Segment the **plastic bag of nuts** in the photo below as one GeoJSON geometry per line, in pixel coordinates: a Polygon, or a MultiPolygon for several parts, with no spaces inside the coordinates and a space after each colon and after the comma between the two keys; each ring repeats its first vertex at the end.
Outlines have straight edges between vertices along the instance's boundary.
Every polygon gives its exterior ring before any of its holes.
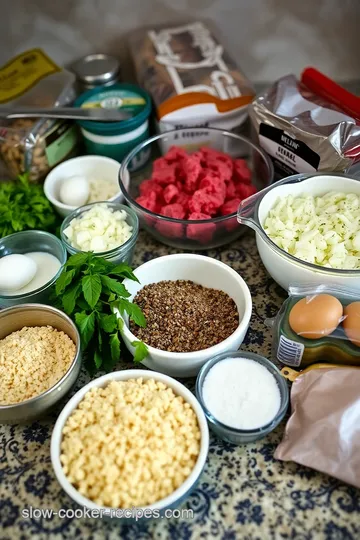
{"type": "MultiPolygon", "coordinates": [[[[0,156],[7,167],[10,174],[14,177],[21,173],[28,172],[32,182],[41,182],[52,167],[76,153],[78,144],[78,137],[76,124],[67,121],[19,119],[12,121],[1,121],[0,128],[0,156]]],[[[48,107],[55,107],[70,104],[75,97],[74,87],[75,75],[60,67],[41,49],[31,49],[20,54],[0,68],[0,106],[13,110],[21,106],[48,107]]]]}
{"type": "Polygon", "coordinates": [[[21,173],[28,172],[30,181],[36,183],[40,182],[55,165],[64,160],[76,155],[78,146],[78,135],[77,126],[70,122],[63,121],[59,122],[49,121],[35,121],[28,119],[16,119],[7,126],[0,127],[0,154],[12,177],[16,178],[21,173]]]}

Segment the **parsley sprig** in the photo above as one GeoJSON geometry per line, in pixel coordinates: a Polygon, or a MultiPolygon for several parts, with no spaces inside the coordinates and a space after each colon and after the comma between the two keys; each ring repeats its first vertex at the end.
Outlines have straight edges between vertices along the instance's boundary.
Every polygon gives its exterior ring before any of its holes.
{"type": "Polygon", "coordinates": [[[54,209],[44,194],[42,185],[29,184],[28,174],[22,174],[13,182],[0,182],[0,238],[16,232],[31,229],[43,230],[54,233],[60,221],[54,209]]]}
{"type": "MultiPolygon", "coordinates": [[[[89,252],[82,252],[71,256],[67,262],[62,273],[56,281],[55,288],[57,303],[67,314],[73,318],[79,331],[83,350],[87,352],[86,356],[86,366],[91,375],[101,368],[109,372],[119,360],[121,348],[120,332],[124,321],[116,316],[113,309],[118,309],[121,314],[127,313],[136,324],[142,327],[146,327],[146,321],[140,307],[128,300],[130,295],[126,288],[121,282],[125,278],[138,281],[130,267],[126,263],[114,264],[89,252]]],[[[131,344],[135,347],[134,362],[140,362],[147,356],[148,352],[146,345],[139,341],[135,341],[131,344]]]]}

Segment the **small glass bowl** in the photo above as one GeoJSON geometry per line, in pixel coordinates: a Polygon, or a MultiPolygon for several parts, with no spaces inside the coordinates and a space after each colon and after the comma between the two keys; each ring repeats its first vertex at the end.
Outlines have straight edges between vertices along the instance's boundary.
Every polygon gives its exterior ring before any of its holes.
{"type": "Polygon", "coordinates": [[[104,205],[114,211],[119,211],[124,210],[127,215],[127,222],[133,229],[131,237],[123,244],[111,250],[103,252],[96,252],[95,255],[106,259],[115,264],[122,262],[129,264],[131,264],[134,250],[139,230],[139,222],[136,213],[130,208],[119,203],[101,202],[96,202],[80,207],[66,217],[62,223],[60,231],[61,239],[68,253],[71,255],[81,252],[81,251],[70,244],[64,232],[74,218],[82,217],[84,213],[91,209],[94,205],[104,205]]]}
{"type": "Polygon", "coordinates": [[[119,173],[119,182],[121,190],[128,205],[136,212],[141,226],[158,241],[177,249],[195,251],[218,247],[229,243],[238,238],[246,229],[237,223],[236,213],[204,220],[189,220],[166,217],[151,211],[138,204],[136,200],[140,193],[139,189],[142,182],[151,177],[153,170],[152,160],[164,155],[173,145],[184,149],[191,153],[203,146],[228,154],[232,158],[241,158],[246,160],[252,172],[251,182],[259,191],[272,184],[274,173],[272,162],[265,152],[246,137],[230,132],[214,128],[201,127],[201,128],[190,127],[162,133],[146,140],[129,153],[122,162],[119,173]],[[141,169],[132,170],[132,164],[136,162],[144,162],[146,157],[146,166],[141,169]],[[148,156],[152,158],[149,162],[148,156]]]}
{"type": "Polygon", "coordinates": [[[210,428],[220,439],[233,444],[240,444],[254,442],[264,437],[274,430],[283,419],[287,411],[289,400],[289,396],[288,383],[275,365],[264,357],[254,353],[239,350],[239,351],[223,353],[209,360],[202,368],[198,375],[196,382],[196,396],[203,409],[210,428]],[[239,429],[225,425],[216,419],[206,407],[203,397],[203,383],[209,371],[215,364],[227,358],[243,358],[255,361],[264,366],[275,378],[279,388],[281,399],[280,409],[272,421],[262,427],[250,430],[239,429]]]}
{"type": "Polygon", "coordinates": [[[60,261],[61,265],[55,276],[43,286],[27,293],[18,295],[0,295],[0,306],[4,308],[27,303],[41,303],[45,304],[49,303],[50,292],[52,286],[61,273],[67,258],[67,253],[61,241],[55,236],[47,232],[36,230],[31,230],[14,233],[5,237],[0,240],[0,258],[12,254],[25,254],[37,251],[46,252],[54,256],[60,261]]]}

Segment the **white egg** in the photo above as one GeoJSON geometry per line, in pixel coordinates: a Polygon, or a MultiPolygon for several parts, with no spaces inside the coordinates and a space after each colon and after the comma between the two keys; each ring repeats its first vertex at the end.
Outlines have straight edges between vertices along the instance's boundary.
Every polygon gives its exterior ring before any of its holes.
{"type": "Polygon", "coordinates": [[[88,181],[85,177],[79,176],[74,176],[64,180],[61,185],[60,190],[60,198],[61,202],[67,205],[77,207],[75,208],[85,205],[89,197],[90,193],[90,189],[88,181]]]}
{"type": "Polygon", "coordinates": [[[35,262],[25,255],[19,254],[12,254],[0,258],[0,290],[4,292],[13,292],[25,286],[34,278],[37,271],[37,266],[35,262]]]}

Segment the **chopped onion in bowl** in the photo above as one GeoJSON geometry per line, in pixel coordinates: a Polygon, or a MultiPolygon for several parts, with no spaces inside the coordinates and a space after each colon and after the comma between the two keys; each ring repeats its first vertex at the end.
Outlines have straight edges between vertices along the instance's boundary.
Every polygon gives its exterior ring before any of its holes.
{"type": "Polygon", "coordinates": [[[122,245],[131,237],[133,229],[126,221],[127,215],[124,210],[113,211],[112,208],[101,204],[95,205],[80,216],[72,219],[68,227],[63,231],[72,247],[83,251],[106,252],[122,245]]]}
{"type": "Polygon", "coordinates": [[[333,191],[321,196],[306,195],[294,197],[290,195],[279,199],[265,220],[264,230],[277,246],[292,255],[304,261],[321,266],[338,269],[360,269],[360,196],[353,193],[342,193],[333,191]]]}

